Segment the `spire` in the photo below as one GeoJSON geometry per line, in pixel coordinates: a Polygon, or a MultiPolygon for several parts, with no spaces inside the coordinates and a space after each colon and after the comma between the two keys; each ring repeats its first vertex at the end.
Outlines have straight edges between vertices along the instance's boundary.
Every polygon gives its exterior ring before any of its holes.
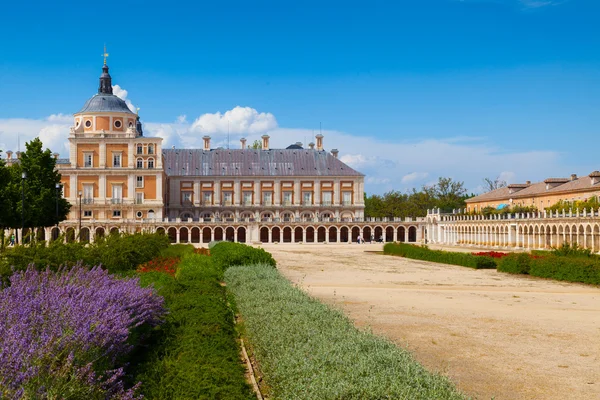
{"type": "Polygon", "coordinates": [[[102,73],[100,79],[100,83],[98,93],[109,94],[113,94],[112,86],[111,77],[108,71],[109,69],[106,63],[106,58],[110,55],[106,51],[106,46],[104,46],[104,54],[103,52],[104,63],[102,69],[102,73]]]}

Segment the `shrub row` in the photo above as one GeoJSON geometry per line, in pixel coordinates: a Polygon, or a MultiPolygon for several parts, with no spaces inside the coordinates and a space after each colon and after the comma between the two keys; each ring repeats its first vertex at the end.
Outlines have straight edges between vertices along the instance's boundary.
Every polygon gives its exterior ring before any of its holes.
{"type": "Polygon", "coordinates": [[[58,240],[50,243],[42,242],[32,243],[26,246],[18,246],[6,249],[0,261],[0,278],[6,279],[11,273],[13,267],[17,270],[25,270],[29,264],[34,264],[41,269],[48,267],[55,271],[62,265],[73,265],[80,261],[87,266],[100,265],[112,273],[134,271],[139,264],[144,263],[158,256],[160,252],[169,247],[169,241],[167,236],[159,234],[113,234],[103,238],[99,238],[96,242],[86,245],[82,243],[66,243],[58,240]]]}
{"type": "Polygon", "coordinates": [[[319,302],[293,286],[275,269],[268,265],[245,267],[231,267],[225,273],[225,280],[234,297],[244,322],[244,327],[263,375],[263,389],[270,398],[287,399],[462,399],[461,395],[446,378],[429,373],[406,351],[388,341],[356,328],[342,313],[319,302]]]}
{"type": "Polygon", "coordinates": [[[204,255],[189,254],[184,256],[175,276],[157,272],[150,272],[140,275],[143,285],[152,284],[165,299],[165,303],[169,311],[164,324],[157,328],[146,348],[136,354],[131,361],[132,382],[142,381],[141,393],[148,399],[248,399],[256,398],[245,380],[243,365],[240,361],[239,350],[233,319],[233,312],[228,304],[225,289],[220,283],[222,276],[222,269],[213,262],[212,258],[204,255]]]}
{"type": "Polygon", "coordinates": [[[32,267],[12,275],[10,285],[0,291],[0,390],[0,398],[22,399],[57,399],[61,398],[84,399],[136,399],[135,389],[126,389],[122,381],[123,373],[120,360],[131,351],[134,337],[139,339],[143,325],[155,325],[161,322],[164,312],[163,299],[150,288],[139,288],[137,279],[117,279],[100,268],[87,269],[80,266],[76,266],[69,270],[39,272],[32,267]]]}
{"type": "Polygon", "coordinates": [[[260,248],[255,248],[244,244],[228,242],[217,242],[210,250],[211,257],[215,265],[223,271],[232,266],[238,266],[260,264],[266,264],[275,267],[276,263],[271,254],[260,248]]]}
{"type": "Polygon", "coordinates": [[[392,255],[396,255],[408,258],[434,262],[448,264],[463,266],[478,269],[492,269],[496,268],[496,261],[491,256],[478,256],[467,253],[452,252],[437,250],[432,250],[425,246],[419,246],[402,243],[387,243],[384,247],[384,254],[392,255]]]}
{"type": "Polygon", "coordinates": [[[600,260],[596,257],[566,256],[561,256],[553,254],[549,254],[542,256],[538,256],[523,253],[519,254],[512,254],[501,259],[498,263],[498,270],[504,272],[516,274],[528,274],[534,276],[572,282],[577,282],[600,285],[600,260]]]}

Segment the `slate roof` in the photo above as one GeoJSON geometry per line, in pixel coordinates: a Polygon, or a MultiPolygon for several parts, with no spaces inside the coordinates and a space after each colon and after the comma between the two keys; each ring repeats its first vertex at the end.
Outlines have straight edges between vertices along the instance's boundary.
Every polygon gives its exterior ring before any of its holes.
{"type": "Polygon", "coordinates": [[[112,94],[102,93],[98,93],[92,97],[86,102],[81,110],[75,114],[90,112],[118,112],[125,113],[134,114],[123,100],[116,96],[112,94]]]}
{"type": "Polygon", "coordinates": [[[289,149],[272,149],[268,150],[254,149],[213,149],[209,151],[198,149],[164,149],[162,153],[165,173],[169,176],[253,176],[351,176],[356,177],[365,175],[351,168],[341,161],[325,151],[289,149]]]}

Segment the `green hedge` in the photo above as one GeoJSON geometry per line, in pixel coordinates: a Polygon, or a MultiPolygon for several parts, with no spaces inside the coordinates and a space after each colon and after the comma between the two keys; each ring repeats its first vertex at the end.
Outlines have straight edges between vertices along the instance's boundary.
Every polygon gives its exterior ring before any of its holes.
{"type": "Polygon", "coordinates": [[[141,274],[142,285],[153,284],[160,295],[164,296],[166,305],[169,310],[165,323],[154,331],[150,341],[136,353],[130,362],[129,374],[133,383],[142,381],[141,392],[147,399],[255,399],[253,392],[246,382],[244,374],[245,370],[240,360],[240,350],[236,341],[237,336],[233,320],[234,313],[228,305],[225,288],[220,285],[223,271],[212,262],[211,257],[193,254],[186,255],[180,264],[175,278],[163,273],[151,273],[141,274]]]}
{"type": "Polygon", "coordinates": [[[372,399],[462,399],[463,397],[445,377],[427,372],[409,353],[387,340],[357,329],[350,320],[340,312],[321,303],[294,286],[275,269],[268,265],[257,265],[249,267],[231,267],[224,273],[228,289],[234,294],[237,306],[243,318],[246,333],[263,375],[263,389],[269,398],[294,400],[355,399],[367,400],[372,399]]]}
{"type": "Polygon", "coordinates": [[[600,261],[597,257],[567,256],[560,256],[553,254],[549,254],[541,256],[534,256],[523,253],[521,254],[512,254],[501,259],[498,264],[498,271],[516,274],[528,274],[533,276],[573,282],[577,282],[600,285],[600,261]]]}
{"type": "Polygon", "coordinates": [[[18,270],[24,270],[30,264],[34,264],[39,268],[47,268],[56,269],[62,265],[72,265],[79,261],[91,266],[101,264],[112,273],[122,273],[134,270],[139,264],[149,261],[157,256],[170,245],[167,235],[161,234],[143,234],[113,234],[87,245],[79,243],[65,243],[59,240],[48,243],[44,242],[38,242],[6,249],[0,260],[0,278],[5,279],[10,275],[13,267],[18,270]]]}
{"type": "Polygon", "coordinates": [[[275,267],[276,263],[271,254],[260,248],[255,248],[241,243],[223,242],[218,242],[209,250],[213,261],[223,272],[229,267],[236,266],[262,264],[266,264],[275,267]]]}
{"type": "Polygon", "coordinates": [[[432,250],[425,246],[419,246],[401,243],[387,243],[384,247],[384,254],[392,255],[396,255],[408,258],[434,262],[448,264],[463,266],[478,269],[492,269],[496,268],[496,262],[492,257],[484,256],[475,256],[469,253],[452,252],[437,250],[432,250]]]}

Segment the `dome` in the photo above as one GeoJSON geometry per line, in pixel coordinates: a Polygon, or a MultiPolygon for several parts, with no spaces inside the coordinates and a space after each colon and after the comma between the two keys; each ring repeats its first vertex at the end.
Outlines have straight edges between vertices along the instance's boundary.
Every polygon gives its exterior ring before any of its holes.
{"type": "Polygon", "coordinates": [[[125,113],[134,114],[127,105],[124,100],[112,94],[102,93],[98,93],[88,100],[80,111],[75,114],[91,112],[118,112],[125,113]]]}

